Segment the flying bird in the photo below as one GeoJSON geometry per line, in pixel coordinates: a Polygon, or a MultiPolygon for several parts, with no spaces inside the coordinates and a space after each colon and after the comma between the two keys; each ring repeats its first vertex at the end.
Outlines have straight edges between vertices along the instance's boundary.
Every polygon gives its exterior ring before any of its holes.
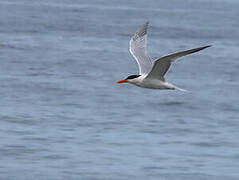
{"type": "Polygon", "coordinates": [[[197,52],[202,50],[211,46],[211,45],[201,47],[188,50],[175,53],[165,56],[158,58],[153,64],[151,60],[151,59],[147,53],[146,49],[147,45],[147,31],[149,23],[150,22],[146,22],[142,27],[138,29],[131,39],[129,43],[129,50],[132,55],[136,61],[138,65],[139,69],[139,75],[131,75],[124,79],[116,82],[119,83],[129,83],[140,87],[154,89],[170,89],[175,90],[175,89],[184,91],[186,90],[181,89],[170,83],[166,82],[164,76],[167,72],[170,67],[171,63],[177,59],[183,56],[197,52]]]}

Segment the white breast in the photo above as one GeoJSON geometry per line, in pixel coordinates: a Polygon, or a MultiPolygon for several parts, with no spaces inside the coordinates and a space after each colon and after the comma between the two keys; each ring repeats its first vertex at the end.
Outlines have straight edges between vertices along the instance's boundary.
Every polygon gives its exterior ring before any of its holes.
{"type": "Polygon", "coordinates": [[[167,82],[162,81],[157,79],[150,79],[148,78],[146,79],[142,77],[138,77],[140,78],[135,79],[135,81],[131,82],[131,83],[140,87],[148,88],[153,89],[175,89],[175,86],[167,82]]]}

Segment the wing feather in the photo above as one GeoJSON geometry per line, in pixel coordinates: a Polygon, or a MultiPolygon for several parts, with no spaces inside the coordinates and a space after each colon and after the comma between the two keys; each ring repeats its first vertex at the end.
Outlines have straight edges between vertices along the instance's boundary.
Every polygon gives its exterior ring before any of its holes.
{"type": "Polygon", "coordinates": [[[141,75],[143,74],[147,74],[151,71],[152,67],[152,62],[150,57],[148,56],[146,48],[147,48],[147,30],[149,22],[147,22],[140,28],[139,28],[131,39],[129,48],[130,52],[135,59],[138,64],[139,70],[139,74],[141,75]]]}
{"type": "Polygon", "coordinates": [[[209,47],[211,46],[209,45],[210,46],[205,46],[193,49],[188,50],[175,53],[162,57],[158,59],[153,63],[153,67],[151,71],[146,78],[154,78],[159,79],[163,81],[164,81],[164,76],[167,72],[170,67],[171,63],[175,60],[183,56],[197,52],[209,47]]]}

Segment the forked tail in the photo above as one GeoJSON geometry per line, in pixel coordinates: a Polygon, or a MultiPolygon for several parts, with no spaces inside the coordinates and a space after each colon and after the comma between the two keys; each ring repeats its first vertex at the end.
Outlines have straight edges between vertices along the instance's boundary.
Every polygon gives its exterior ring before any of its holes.
{"type": "Polygon", "coordinates": [[[178,88],[180,87],[175,87],[175,89],[183,92],[191,92],[189,91],[184,89],[178,88]]]}

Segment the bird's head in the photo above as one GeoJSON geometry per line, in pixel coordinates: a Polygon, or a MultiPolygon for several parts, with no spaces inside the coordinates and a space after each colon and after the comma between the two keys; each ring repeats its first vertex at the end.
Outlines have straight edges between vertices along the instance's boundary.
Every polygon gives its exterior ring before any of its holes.
{"type": "Polygon", "coordinates": [[[130,76],[129,76],[125,79],[118,81],[116,82],[119,83],[134,83],[134,81],[141,75],[132,75],[130,76]]]}

